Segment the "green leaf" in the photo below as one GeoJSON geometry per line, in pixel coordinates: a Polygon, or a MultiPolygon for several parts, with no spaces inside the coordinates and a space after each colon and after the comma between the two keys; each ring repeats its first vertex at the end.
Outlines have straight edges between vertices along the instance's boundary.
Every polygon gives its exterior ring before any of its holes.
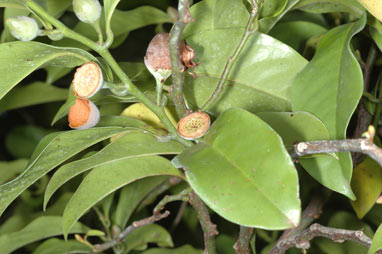
{"type": "Polygon", "coordinates": [[[91,252],[91,248],[75,240],[68,240],[66,241],[61,239],[55,238],[50,239],[45,241],[41,244],[34,250],[33,254],[63,254],[82,253],[89,253],[91,252]]]}
{"type": "Polygon", "coordinates": [[[296,170],[282,141],[275,131],[259,118],[244,110],[235,108],[227,110],[218,117],[203,140],[176,157],[179,162],[186,168],[186,176],[192,188],[210,208],[229,221],[242,225],[270,229],[284,229],[298,225],[300,218],[300,203],[298,189],[298,179],[296,170]]]}
{"type": "Polygon", "coordinates": [[[195,21],[188,24],[185,28],[184,32],[182,33],[182,37],[187,38],[191,36],[200,32],[217,29],[236,28],[244,28],[248,21],[249,17],[249,13],[242,1],[220,0],[205,0],[191,6],[190,12],[195,21]]]}
{"type": "Polygon", "coordinates": [[[97,167],[90,172],[84,179],[66,206],[63,216],[63,231],[65,236],[66,236],[73,224],[90,208],[109,194],[118,189],[134,181],[145,177],[159,175],[171,175],[181,177],[183,177],[181,173],[176,169],[172,165],[167,159],[159,156],[145,156],[143,157],[133,157],[115,161],[115,162],[97,167]]]}
{"type": "Polygon", "coordinates": [[[41,82],[35,82],[26,86],[16,87],[3,97],[0,101],[0,114],[5,111],[34,105],[52,102],[65,100],[68,92],[67,89],[60,88],[41,82]]]}
{"type": "MultiPolygon", "coordinates": [[[[265,112],[263,113],[256,113],[259,117],[270,125],[282,138],[287,149],[291,149],[294,144],[304,141],[329,140],[330,138],[329,132],[320,120],[308,112],[295,112],[291,113],[285,112],[265,112]]],[[[335,157],[327,155],[321,155],[308,158],[299,158],[299,161],[309,174],[322,184],[328,188],[345,195],[354,200],[355,197],[351,190],[349,182],[351,177],[343,172],[340,161],[335,157]]],[[[346,157],[340,157],[344,155],[338,154],[338,158],[345,158],[343,163],[347,162],[346,157]]]]}
{"type": "MultiPolygon", "coordinates": [[[[226,83],[224,91],[213,107],[208,110],[213,114],[218,114],[231,107],[240,107],[252,112],[271,111],[287,111],[291,109],[290,99],[292,82],[298,72],[304,68],[307,62],[303,57],[286,45],[264,34],[257,33],[249,38],[241,54],[234,65],[226,83]]],[[[187,41],[196,52],[196,62],[202,62],[194,71],[200,77],[196,80],[188,76],[184,88],[187,101],[192,104],[201,107],[210,97],[214,91],[222,73],[227,60],[233,53],[241,38],[244,31],[243,29],[217,29],[209,31],[202,31],[188,38],[187,41]]]]}
{"type": "Polygon", "coordinates": [[[382,170],[378,163],[369,157],[366,157],[364,161],[357,166],[354,170],[353,177],[352,176],[351,186],[357,199],[351,203],[358,217],[358,218],[362,219],[371,208],[372,208],[382,191],[382,170]]]}
{"type": "Polygon", "coordinates": [[[345,139],[346,129],[350,119],[362,95],[363,85],[363,81],[361,69],[355,57],[350,50],[349,44],[352,37],[364,27],[366,19],[364,15],[359,21],[352,23],[339,26],[329,31],[322,39],[312,60],[299,74],[294,82],[292,90],[292,106],[294,111],[303,110],[312,113],[323,121],[333,139],[345,139]]]}
{"type": "Polygon", "coordinates": [[[121,191],[119,197],[118,202],[113,219],[114,224],[121,228],[125,228],[131,216],[137,207],[146,196],[157,186],[165,181],[169,177],[161,176],[157,176],[155,177],[151,177],[138,180],[124,187],[121,191]]]}
{"type": "Polygon", "coordinates": [[[65,102],[59,109],[53,119],[51,125],[53,126],[54,124],[65,116],[68,115],[70,109],[75,103],[77,97],[74,94],[72,88],[72,86],[69,87],[68,92],[67,98],[65,102]]]}
{"type": "MultiPolygon", "coordinates": [[[[0,186],[0,216],[13,200],[18,196],[26,189],[39,179],[64,161],[90,146],[114,135],[125,131],[125,129],[118,127],[114,127],[110,128],[95,128],[84,130],[79,130],[63,132],[56,136],[44,147],[39,155],[31,162],[26,170],[17,178],[7,183],[0,186]]],[[[42,149],[38,147],[37,149],[42,149]]]]}
{"type": "Polygon", "coordinates": [[[105,115],[106,116],[102,116],[97,126],[100,127],[114,126],[127,127],[135,128],[148,131],[153,134],[157,134],[158,132],[159,131],[146,123],[142,121],[137,119],[131,118],[125,116],[121,116],[105,115]]]}
{"type": "Polygon", "coordinates": [[[283,10],[276,16],[266,17],[259,20],[259,31],[264,33],[268,33],[279,20],[295,6],[300,0],[288,0],[287,4],[283,10]]]}
{"type": "MultiPolygon", "coordinates": [[[[61,228],[62,218],[57,216],[43,216],[38,218],[19,231],[3,235],[0,236],[0,253],[4,254],[8,254],[17,249],[28,244],[42,239],[62,234],[61,228]]],[[[88,229],[80,223],[76,223],[72,228],[71,233],[85,233],[88,229]]]]}
{"type": "Polygon", "coordinates": [[[382,23],[376,19],[374,18],[370,18],[368,17],[369,32],[372,38],[381,52],[382,52],[382,23]]]}
{"type": "Polygon", "coordinates": [[[104,0],[104,4],[105,20],[105,29],[106,27],[107,41],[108,39],[111,43],[114,40],[114,36],[113,32],[111,28],[111,20],[116,7],[120,1],[121,0],[104,0]]]}
{"type": "Polygon", "coordinates": [[[28,160],[26,159],[17,159],[19,160],[9,161],[0,161],[0,184],[6,182],[15,177],[25,169],[28,163],[28,160]]]}
{"type": "Polygon", "coordinates": [[[364,7],[355,0],[300,0],[297,5],[295,5],[294,9],[298,9],[309,12],[316,13],[342,12],[347,12],[352,14],[357,17],[361,17],[364,12],[364,7]]]}
{"type": "Polygon", "coordinates": [[[288,3],[288,0],[267,0],[269,1],[265,1],[263,6],[262,7],[261,12],[261,16],[262,18],[269,17],[273,17],[277,16],[282,13],[285,9],[288,3]]]}
{"type": "Polygon", "coordinates": [[[18,158],[29,158],[32,154],[35,148],[38,144],[41,139],[51,131],[49,131],[39,126],[33,125],[22,125],[20,126],[15,126],[8,134],[5,139],[5,145],[7,150],[13,157],[18,158]]]}
{"type": "Polygon", "coordinates": [[[46,4],[46,8],[49,14],[50,14],[55,17],[60,17],[66,9],[67,10],[72,4],[72,0],[59,0],[61,1],[53,0],[45,0],[46,4]]]}
{"type": "Polygon", "coordinates": [[[128,252],[135,249],[139,250],[143,250],[147,248],[147,243],[156,243],[160,247],[173,247],[173,243],[170,235],[166,229],[156,224],[152,224],[141,227],[137,229],[127,236],[125,240],[126,252],[128,252]]]}
{"type": "Polygon", "coordinates": [[[36,42],[27,42],[15,41],[17,42],[12,42],[0,44],[0,73],[7,73],[7,75],[0,75],[0,99],[29,74],[38,69],[48,65],[57,65],[69,67],[73,67],[94,59],[90,54],[80,49],[64,48],[59,48],[36,42]]]}
{"type": "Polygon", "coordinates": [[[311,22],[303,21],[291,21],[287,22],[277,23],[274,28],[270,31],[269,35],[285,43],[296,50],[299,51],[303,50],[305,45],[306,41],[313,36],[317,36],[317,35],[325,33],[327,29],[317,24],[311,22]]]}
{"type": "Polygon", "coordinates": [[[47,72],[46,81],[47,84],[52,84],[56,81],[63,77],[72,71],[72,68],[56,66],[48,66],[44,68],[46,71],[47,72]]]}
{"type": "Polygon", "coordinates": [[[105,167],[121,160],[140,157],[144,158],[149,156],[163,154],[178,154],[184,149],[182,145],[175,141],[163,142],[159,142],[154,136],[135,131],[129,130],[126,134],[116,140],[95,154],[89,157],[63,165],[60,169],[57,170],[51,179],[45,191],[44,206],[45,207],[51,197],[58,188],[71,179],[79,174],[98,166],[103,166],[105,167]]]}
{"type": "Polygon", "coordinates": [[[191,246],[189,245],[185,245],[183,246],[175,249],[159,248],[151,248],[141,254],[144,254],[184,254],[203,254],[203,252],[204,251],[195,249],[191,246]]]}
{"type": "Polygon", "coordinates": [[[369,249],[368,254],[373,254],[377,251],[381,249],[382,249],[382,225],[380,225],[377,230],[375,234],[371,245],[369,249]]]}

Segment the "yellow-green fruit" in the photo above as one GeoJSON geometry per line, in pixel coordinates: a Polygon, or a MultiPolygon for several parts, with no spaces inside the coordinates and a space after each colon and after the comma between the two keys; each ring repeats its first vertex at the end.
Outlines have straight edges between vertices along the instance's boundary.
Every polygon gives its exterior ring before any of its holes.
{"type": "MultiPolygon", "coordinates": [[[[121,114],[121,116],[124,116],[140,120],[158,129],[166,129],[164,125],[163,125],[158,117],[148,108],[142,103],[136,103],[132,105],[131,105],[124,110],[121,114]]],[[[172,124],[175,126],[177,125],[175,108],[173,107],[165,107],[165,112],[172,124]]]]}
{"type": "Polygon", "coordinates": [[[359,0],[360,3],[375,17],[379,20],[382,21],[382,0],[359,0]]]}

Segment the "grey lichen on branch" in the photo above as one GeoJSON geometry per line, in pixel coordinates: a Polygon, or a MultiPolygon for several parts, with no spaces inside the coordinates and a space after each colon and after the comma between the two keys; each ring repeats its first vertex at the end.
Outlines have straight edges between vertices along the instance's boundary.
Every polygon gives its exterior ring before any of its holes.
{"type": "MultiPolygon", "coordinates": [[[[353,241],[370,248],[372,241],[362,230],[351,230],[332,228],[323,226],[316,223],[311,225],[311,226],[303,231],[299,235],[294,235],[290,237],[277,242],[270,252],[270,254],[284,254],[289,248],[296,247],[302,249],[306,249],[310,248],[310,242],[313,238],[318,237],[325,237],[330,239],[336,242],[341,243],[345,241],[353,241]]],[[[382,250],[378,250],[376,254],[382,254],[382,250]]]]}
{"type": "Polygon", "coordinates": [[[325,140],[317,141],[301,142],[294,145],[294,149],[291,154],[291,157],[294,158],[303,156],[307,155],[324,153],[341,152],[357,152],[365,154],[369,156],[377,162],[382,167],[382,149],[377,146],[373,143],[373,139],[375,134],[375,129],[373,126],[369,126],[368,131],[363,135],[366,135],[365,138],[355,139],[333,140],[325,140]]]}

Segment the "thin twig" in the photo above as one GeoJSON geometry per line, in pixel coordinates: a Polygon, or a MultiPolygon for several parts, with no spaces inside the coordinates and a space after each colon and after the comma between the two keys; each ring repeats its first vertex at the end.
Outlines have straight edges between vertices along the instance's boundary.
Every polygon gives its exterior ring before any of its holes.
{"type": "Polygon", "coordinates": [[[167,204],[171,202],[178,201],[188,201],[189,199],[189,194],[192,190],[191,188],[187,188],[182,191],[174,195],[166,195],[155,207],[153,211],[153,214],[158,214],[165,206],[167,204]]]}
{"type": "Polygon", "coordinates": [[[378,164],[382,166],[382,149],[377,146],[373,143],[373,139],[375,134],[375,129],[372,125],[368,127],[368,132],[362,134],[367,136],[366,138],[356,139],[332,140],[311,141],[307,142],[301,142],[294,145],[294,150],[290,153],[291,157],[295,159],[295,158],[307,155],[314,154],[326,153],[339,152],[356,152],[365,154],[375,160],[378,164]]]}
{"type": "Polygon", "coordinates": [[[244,226],[240,226],[240,230],[238,239],[234,245],[233,247],[235,251],[236,254],[250,254],[249,246],[250,242],[253,232],[253,228],[246,227],[244,226]]]}
{"type": "Polygon", "coordinates": [[[257,3],[253,0],[252,0],[252,4],[253,8],[250,14],[250,17],[246,26],[245,32],[244,32],[243,36],[240,41],[232,56],[229,57],[221,75],[219,81],[215,90],[211,96],[201,108],[202,112],[208,110],[216,101],[222,93],[226,81],[236,60],[240,54],[246,43],[249,37],[258,29],[258,25],[256,21],[259,13],[257,3]]]}
{"type": "Polygon", "coordinates": [[[203,201],[199,198],[195,192],[191,192],[189,195],[190,197],[189,202],[197,212],[199,220],[200,223],[204,234],[204,241],[205,247],[204,254],[216,254],[215,237],[218,233],[216,226],[216,225],[211,222],[208,210],[203,201]]]}
{"type": "Polygon", "coordinates": [[[177,227],[181,221],[182,218],[184,214],[186,208],[188,204],[188,203],[189,202],[183,201],[180,206],[176,216],[173,222],[171,227],[170,232],[173,232],[177,227]]]}
{"type": "Polygon", "coordinates": [[[182,46],[181,36],[186,24],[193,21],[189,11],[189,0],[179,0],[178,7],[178,17],[176,22],[170,34],[169,43],[172,71],[172,77],[173,83],[171,92],[171,96],[175,106],[178,114],[180,118],[185,116],[189,110],[186,105],[183,94],[183,90],[184,76],[182,70],[182,64],[180,58],[179,52],[182,46]]]}
{"type": "Polygon", "coordinates": [[[94,245],[93,252],[94,253],[104,251],[118,244],[123,242],[127,236],[138,228],[147,225],[151,224],[164,218],[168,217],[170,213],[169,211],[165,211],[165,212],[161,214],[159,213],[154,215],[134,222],[118,235],[118,237],[108,242],[101,244],[94,245]]]}
{"type": "MultiPolygon", "coordinates": [[[[282,240],[278,242],[276,246],[270,251],[270,254],[284,254],[289,248],[296,247],[302,249],[306,249],[310,248],[310,242],[313,238],[318,237],[325,237],[330,239],[336,242],[341,243],[345,241],[353,241],[370,248],[372,241],[362,230],[349,230],[333,228],[323,226],[316,223],[312,225],[308,228],[299,234],[282,240]]],[[[378,254],[382,254],[382,251],[377,251],[378,254]]]]}

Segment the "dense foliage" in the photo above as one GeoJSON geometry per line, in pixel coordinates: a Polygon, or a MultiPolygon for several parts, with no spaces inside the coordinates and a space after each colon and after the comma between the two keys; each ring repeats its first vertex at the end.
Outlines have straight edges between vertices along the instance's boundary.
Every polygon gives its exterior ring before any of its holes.
{"type": "Polygon", "coordinates": [[[0,0],[1,27],[0,48],[0,146],[0,253],[31,253],[38,254],[93,253],[191,254],[202,253],[215,254],[284,253],[310,253],[351,254],[374,253],[382,247],[382,209],[380,197],[382,190],[382,151],[372,143],[380,146],[382,102],[382,2],[370,0],[205,0],[198,1],[142,0],[0,0]],[[157,33],[164,33],[161,46],[155,45],[145,53],[150,42],[157,33]],[[97,80],[97,89],[85,96],[82,83],[90,87],[90,80],[97,80]],[[98,77],[80,78],[87,67],[98,77]],[[160,59],[148,59],[159,51],[160,59]],[[85,123],[77,119],[86,115],[85,123]],[[309,227],[315,221],[321,224],[309,227]]]}

